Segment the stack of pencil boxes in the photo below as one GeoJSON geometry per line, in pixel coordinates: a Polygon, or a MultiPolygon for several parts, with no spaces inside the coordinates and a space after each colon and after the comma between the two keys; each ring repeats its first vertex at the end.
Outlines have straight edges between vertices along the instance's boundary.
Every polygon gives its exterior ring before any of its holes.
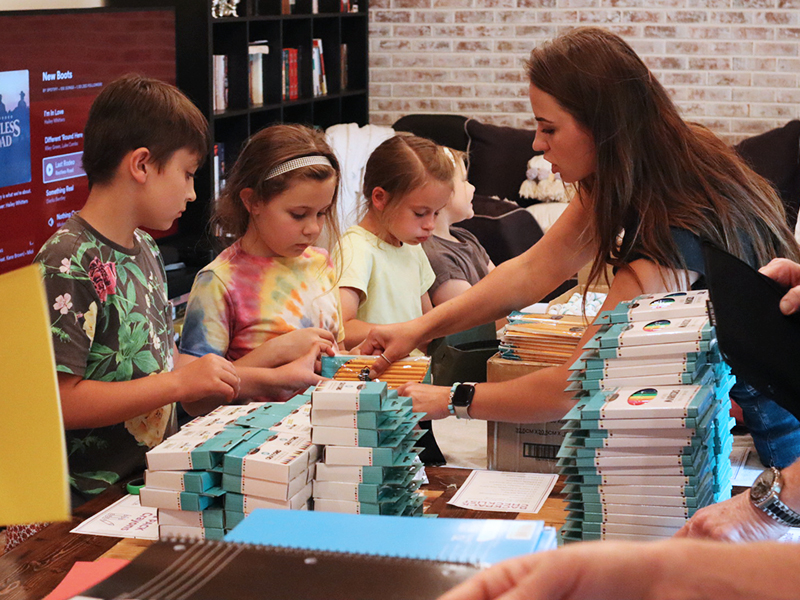
{"type": "Polygon", "coordinates": [[[582,357],[573,365],[568,390],[576,392],[576,405],[565,417],[567,434],[559,454],[559,465],[567,480],[569,518],[561,531],[565,541],[597,539],[656,539],[672,536],[698,508],[730,497],[731,467],[729,457],[732,445],[729,391],[735,381],[729,367],[721,360],[707,313],[707,291],[643,295],[597,317],[602,329],[587,343],[582,357]]]}
{"type": "Polygon", "coordinates": [[[416,458],[419,451],[415,444],[423,432],[415,428],[422,415],[412,413],[411,398],[399,397],[395,390],[389,390],[385,382],[372,381],[368,382],[332,381],[319,383],[312,393],[311,410],[312,442],[324,447],[323,460],[318,464],[313,488],[314,510],[331,512],[414,516],[422,513],[422,495],[416,492],[420,482],[415,476],[421,464],[416,458]]]}
{"type": "Polygon", "coordinates": [[[318,450],[310,441],[310,395],[301,394],[284,403],[252,403],[247,405],[221,407],[186,424],[181,430],[147,453],[148,469],[145,474],[145,487],[139,492],[142,505],[158,508],[159,531],[161,537],[220,539],[255,508],[307,509],[318,450]]]}

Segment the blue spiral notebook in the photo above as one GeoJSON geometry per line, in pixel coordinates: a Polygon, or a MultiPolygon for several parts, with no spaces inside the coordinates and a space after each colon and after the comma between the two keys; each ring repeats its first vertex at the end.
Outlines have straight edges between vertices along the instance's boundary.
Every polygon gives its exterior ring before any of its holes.
{"type": "Polygon", "coordinates": [[[555,530],[544,526],[543,521],[529,520],[423,518],[347,514],[313,511],[287,511],[262,509],[255,511],[224,538],[230,542],[309,550],[439,561],[484,567],[517,556],[555,547],[555,530]]]}

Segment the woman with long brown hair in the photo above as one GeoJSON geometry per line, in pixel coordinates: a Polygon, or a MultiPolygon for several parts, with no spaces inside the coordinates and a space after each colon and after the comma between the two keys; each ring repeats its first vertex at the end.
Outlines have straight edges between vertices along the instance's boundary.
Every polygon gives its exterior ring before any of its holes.
{"type": "MultiPolygon", "coordinates": [[[[619,37],[600,28],[588,27],[571,30],[533,50],[527,66],[531,105],[538,125],[533,150],[540,150],[565,182],[576,184],[577,194],[562,216],[538,243],[525,253],[498,266],[488,277],[464,294],[405,324],[373,328],[360,351],[382,355],[385,360],[376,362],[375,374],[422,342],[497,319],[544,296],[590,262],[590,283],[599,281],[609,264],[616,272],[603,309],[643,294],[703,287],[704,268],[700,241],[709,241],[758,267],[779,255],[798,261],[800,251],[786,223],[783,207],[776,192],[707,129],[683,121],[667,93],[629,45],[619,37]]],[[[589,326],[574,356],[562,366],[544,369],[512,381],[474,385],[459,395],[472,398],[469,409],[458,416],[513,422],[559,420],[574,403],[566,391],[568,369],[597,328],[589,326]]],[[[735,399],[741,403],[763,459],[779,466],[791,463],[800,453],[800,424],[790,414],[744,385],[738,385],[735,399]]],[[[450,389],[442,387],[411,385],[400,392],[414,396],[415,408],[435,419],[449,416],[450,389]]]]}

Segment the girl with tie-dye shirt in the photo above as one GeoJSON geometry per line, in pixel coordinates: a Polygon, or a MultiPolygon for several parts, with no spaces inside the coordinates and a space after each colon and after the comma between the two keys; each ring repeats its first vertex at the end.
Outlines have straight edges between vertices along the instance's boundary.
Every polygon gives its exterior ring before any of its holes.
{"type": "Polygon", "coordinates": [[[328,219],[336,205],[340,166],[321,132],[298,125],[274,125],[255,134],[244,147],[229,176],[227,185],[218,201],[213,223],[219,233],[237,240],[197,275],[189,298],[179,352],[199,357],[211,352],[234,361],[241,379],[240,398],[281,399],[320,380],[313,369],[321,351],[331,355],[344,336],[335,271],[326,250],[313,246],[325,225],[331,228],[334,240],[337,236],[335,219],[328,219]]]}

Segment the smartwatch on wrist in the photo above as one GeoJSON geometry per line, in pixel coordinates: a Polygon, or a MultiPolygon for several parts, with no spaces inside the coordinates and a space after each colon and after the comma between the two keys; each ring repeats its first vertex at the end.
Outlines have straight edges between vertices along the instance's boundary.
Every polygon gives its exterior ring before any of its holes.
{"type": "Polygon", "coordinates": [[[473,400],[476,383],[472,382],[466,383],[456,383],[451,389],[451,401],[456,417],[460,419],[471,419],[469,413],[469,409],[473,400]]]}
{"type": "Polygon", "coordinates": [[[750,500],[754,506],[782,525],[793,527],[800,525],[800,514],[792,509],[780,500],[780,495],[783,485],[783,479],[779,469],[772,467],[763,471],[758,477],[750,490],[750,500]]]}

